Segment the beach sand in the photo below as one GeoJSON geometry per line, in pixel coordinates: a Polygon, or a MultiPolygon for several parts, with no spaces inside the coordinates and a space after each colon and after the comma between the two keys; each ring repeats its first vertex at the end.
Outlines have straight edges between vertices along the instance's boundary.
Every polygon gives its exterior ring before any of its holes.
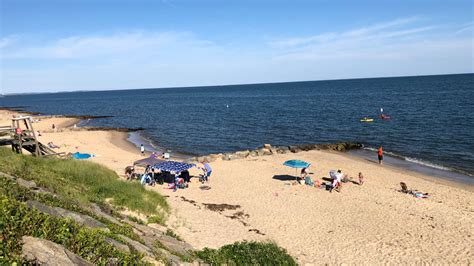
{"type": "MultiPolygon", "coordinates": [[[[203,185],[193,178],[190,188],[173,192],[164,186],[146,187],[167,196],[173,211],[167,223],[180,236],[196,248],[210,247],[215,248],[241,240],[271,240],[284,248],[302,264],[374,264],[397,263],[472,264],[474,255],[474,220],[473,187],[454,184],[420,174],[376,163],[342,153],[326,151],[303,152],[256,157],[230,161],[217,160],[211,163],[213,170],[210,182],[203,185]],[[344,183],[341,193],[298,184],[286,179],[296,175],[295,170],[282,165],[285,160],[298,159],[313,163],[309,170],[314,180],[328,177],[328,172],[333,169],[340,169],[356,180],[359,172],[364,173],[365,183],[361,186],[350,183],[344,183]],[[397,191],[402,180],[411,189],[417,189],[430,195],[428,199],[419,199],[397,191]]],[[[87,152],[97,155],[89,160],[105,165],[114,170],[123,178],[123,168],[141,157],[137,148],[126,141],[127,133],[110,131],[83,131],[63,127],[75,123],[68,118],[50,118],[55,120],[45,119],[33,125],[43,131],[40,140],[44,143],[51,141],[62,148],[57,151],[68,152],[87,152]],[[57,132],[48,132],[53,121],[59,127],[57,132]]],[[[0,125],[10,125],[11,112],[0,111],[0,125]]],[[[201,172],[194,168],[190,174],[196,175],[201,172]]]]}

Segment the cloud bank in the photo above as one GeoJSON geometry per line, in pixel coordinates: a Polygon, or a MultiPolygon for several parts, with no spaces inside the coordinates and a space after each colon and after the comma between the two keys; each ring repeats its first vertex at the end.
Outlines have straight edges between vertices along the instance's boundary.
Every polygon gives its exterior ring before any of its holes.
{"type": "Polygon", "coordinates": [[[162,32],[146,30],[138,30],[49,38],[23,35],[7,36],[0,39],[1,87],[3,93],[71,90],[115,89],[248,83],[364,77],[473,72],[473,22],[455,26],[426,24],[421,17],[408,17],[382,22],[357,28],[349,28],[340,32],[318,32],[310,36],[266,37],[259,39],[247,39],[243,36],[238,45],[219,42],[209,37],[190,32],[162,32]]]}

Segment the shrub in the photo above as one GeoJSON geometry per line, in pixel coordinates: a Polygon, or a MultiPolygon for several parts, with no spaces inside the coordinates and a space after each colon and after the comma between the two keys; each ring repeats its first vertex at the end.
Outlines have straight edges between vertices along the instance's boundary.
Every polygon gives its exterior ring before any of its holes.
{"type": "Polygon", "coordinates": [[[274,243],[270,242],[251,242],[243,241],[221,247],[218,250],[206,248],[202,251],[198,251],[194,254],[208,264],[219,265],[225,264],[232,265],[296,265],[296,261],[283,249],[279,247],[274,243]]]}

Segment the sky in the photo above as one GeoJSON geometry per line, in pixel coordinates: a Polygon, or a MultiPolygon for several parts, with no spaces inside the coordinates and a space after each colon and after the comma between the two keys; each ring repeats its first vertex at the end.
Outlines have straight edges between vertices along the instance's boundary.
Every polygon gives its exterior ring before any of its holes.
{"type": "Polygon", "coordinates": [[[47,92],[66,91],[177,87],[356,78],[464,73],[474,73],[474,40],[473,2],[465,0],[358,0],[286,0],[181,0],[0,0],[0,93],[47,92]]]}

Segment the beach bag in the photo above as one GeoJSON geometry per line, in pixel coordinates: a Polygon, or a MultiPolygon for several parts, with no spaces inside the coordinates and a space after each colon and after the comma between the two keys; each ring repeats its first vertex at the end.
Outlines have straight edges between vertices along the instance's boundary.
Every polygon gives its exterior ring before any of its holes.
{"type": "Polygon", "coordinates": [[[310,176],[306,176],[305,179],[305,184],[308,185],[313,186],[314,184],[314,183],[310,176]]]}

